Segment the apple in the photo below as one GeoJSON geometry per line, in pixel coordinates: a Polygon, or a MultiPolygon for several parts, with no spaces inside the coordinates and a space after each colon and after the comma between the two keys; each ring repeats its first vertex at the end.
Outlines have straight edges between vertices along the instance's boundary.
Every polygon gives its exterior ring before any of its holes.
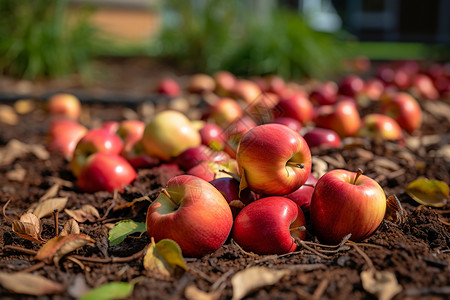
{"type": "Polygon", "coordinates": [[[316,147],[331,148],[340,148],[341,144],[341,140],[338,134],[331,129],[319,128],[314,128],[309,131],[303,136],[305,140],[310,148],[316,147]]]}
{"type": "Polygon", "coordinates": [[[338,90],[339,94],[355,98],[359,93],[363,91],[364,85],[364,81],[359,77],[355,75],[350,75],[348,76],[343,78],[339,84],[339,86],[338,90]]]}
{"type": "Polygon", "coordinates": [[[76,146],[79,140],[86,134],[87,130],[84,126],[74,121],[68,120],[56,120],[51,123],[48,135],[48,142],[47,147],[50,152],[62,154],[66,159],[70,160],[72,157],[76,146]]]}
{"type": "Polygon", "coordinates": [[[180,87],[178,83],[178,82],[171,78],[162,78],[158,83],[156,87],[156,91],[157,93],[165,95],[169,97],[176,97],[180,95],[181,91],[180,87]]]}
{"type": "Polygon", "coordinates": [[[418,74],[413,78],[413,82],[412,84],[413,88],[417,91],[420,96],[426,99],[433,100],[437,100],[439,97],[439,93],[433,83],[433,82],[430,77],[424,74],[418,74]]]}
{"type": "Polygon", "coordinates": [[[379,226],[384,218],[386,207],[386,199],[384,191],[377,182],[370,178],[361,174],[361,172],[356,173],[345,170],[336,169],[329,172],[322,176],[315,185],[310,207],[310,218],[313,229],[319,240],[326,243],[335,244],[339,243],[345,236],[351,233],[351,240],[357,242],[370,236],[379,226]]]}
{"type": "Polygon", "coordinates": [[[298,132],[302,127],[301,123],[295,119],[287,117],[277,117],[271,122],[274,123],[281,124],[286,126],[298,132]]]}
{"type": "Polygon", "coordinates": [[[238,99],[242,99],[245,103],[249,104],[254,102],[254,101],[258,99],[262,92],[260,88],[256,83],[249,80],[241,79],[236,82],[236,83],[233,90],[233,95],[238,99]]]}
{"type": "Polygon", "coordinates": [[[189,79],[188,86],[188,90],[190,93],[201,94],[207,93],[211,93],[215,90],[216,86],[215,80],[210,76],[206,74],[193,74],[189,79]]]}
{"type": "Polygon", "coordinates": [[[297,93],[292,96],[288,98],[281,99],[275,107],[273,111],[274,117],[289,117],[297,120],[303,125],[310,121],[313,116],[313,107],[311,103],[303,93],[297,93]]]}
{"type": "Polygon", "coordinates": [[[371,78],[366,81],[365,80],[363,92],[369,99],[374,100],[379,100],[383,93],[385,88],[383,83],[382,82],[382,81],[377,78],[371,78]]]}
{"type": "Polygon", "coordinates": [[[202,162],[207,161],[217,162],[219,163],[230,159],[229,155],[222,151],[216,151],[204,145],[200,145],[198,146],[189,148],[182,152],[181,154],[174,158],[174,162],[178,164],[183,170],[188,170],[202,162]]]}
{"type": "Polygon", "coordinates": [[[208,117],[214,121],[218,125],[223,128],[228,126],[243,116],[243,112],[241,107],[239,105],[234,99],[228,98],[221,98],[209,109],[208,117]]]}
{"type": "Polygon", "coordinates": [[[142,168],[153,167],[159,164],[160,164],[160,160],[158,158],[151,156],[147,155],[145,152],[141,141],[139,141],[133,145],[129,151],[122,151],[122,156],[135,168],[142,168]]]}
{"type": "Polygon", "coordinates": [[[314,120],[315,124],[319,127],[330,129],[338,133],[340,137],[354,136],[358,131],[361,125],[361,120],[356,106],[354,101],[343,100],[338,102],[332,106],[321,106],[316,110],[316,114],[314,120]]]}
{"type": "Polygon", "coordinates": [[[237,80],[235,76],[231,73],[227,71],[222,70],[215,73],[213,76],[216,83],[216,88],[215,92],[219,95],[229,95],[231,94],[233,90],[237,80]]]}
{"type": "Polygon", "coordinates": [[[268,197],[252,202],[240,211],[235,220],[232,232],[232,239],[246,251],[262,255],[269,254],[282,254],[295,251],[297,247],[295,238],[305,239],[305,231],[300,230],[301,227],[306,225],[305,218],[302,212],[294,202],[289,199],[282,197],[268,197]]]}
{"type": "Polygon", "coordinates": [[[373,139],[386,140],[400,140],[403,136],[401,128],[395,120],[388,116],[380,114],[369,114],[364,117],[362,121],[362,125],[358,133],[359,136],[365,137],[373,139]]]}
{"type": "Polygon", "coordinates": [[[305,183],[311,171],[311,155],[310,150],[306,142],[300,134],[281,124],[263,124],[252,129],[243,135],[237,150],[237,160],[239,169],[239,173],[242,179],[241,184],[241,190],[247,185],[253,192],[269,195],[284,195],[292,192],[305,183]]]}
{"type": "Polygon", "coordinates": [[[303,213],[309,212],[310,204],[311,204],[311,200],[314,189],[314,187],[318,180],[317,179],[313,174],[310,174],[307,180],[304,185],[300,186],[297,190],[291,193],[284,196],[285,197],[290,199],[293,201],[302,209],[303,213]]]}
{"type": "Polygon", "coordinates": [[[198,177],[203,179],[209,182],[215,179],[222,178],[231,177],[230,173],[237,174],[237,169],[236,160],[231,159],[227,161],[218,162],[210,161],[204,161],[198,164],[186,171],[186,174],[198,177]]]}
{"type": "Polygon", "coordinates": [[[264,92],[258,96],[255,100],[246,107],[246,113],[254,120],[259,124],[262,124],[270,122],[274,119],[273,112],[274,107],[279,103],[279,97],[275,94],[268,92],[264,92]]]}
{"type": "Polygon", "coordinates": [[[116,121],[105,121],[107,122],[103,122],[101,126],[102,129],[105,129],[112,133],[117,133],[118,128],[119,130],[120,123],[116,121]]]}
{"type": "Polygon", "coordinates": [[[72,120],[78,120],[81,115],[81,104],[79,100],[76,96],[70,94],[62,93],[58,93],[51,96],[48,100],[48,109],[50,114],[55,117],[60,118],[64,118],[72,120]]]}
{"type": "Polygon", "coordinates": [[[395,72],[393,68],[389,66],[385,65],[381,65],[377,70],[377,77],[381,79],[384,83],[388,85],[393,84],[395,75],[395,72]]]}
{"type": "Polygon", "coordinates": [[[225,136],[222,128],[219,126],[215,124],[211,123],[206,123],[199,131],[201,138],[201,142],[204,146],[205,145],[214,150],[223,150],[226,142],[225,136]]]}
{"type": "Polygon", "coordinates": [[[166,110],[155,115],[153,119],[146,125],[142,139],[142,144],[146,153],[150,156],[153,156],[165,161],[169,161],[170,159],[179,155],[186,149],[200,145],[201,141],[200,135],[189,119],[183,114],[179,112],[171,110],[166,110]]]}
{"type": "Polygon", "coordinates": [[[97,152],[89,156],[82,168],[78,177],[77,186],[81,191],[91,193],[99,191],[105,191],[112,192],[116,189],[123,192],[123,185],[129,185],[136,177],[136,172],[132,166],[121,156],[114,154],[102,152],[97,152]]]}
{"type": "Polygon", "coordinates": [[[244,116],[230,124],[224,129],[224,133],[226,138],[226,142],[225,146],[224,151],[228,154],[233,158],[236,158],[236,152],[239,142],[244,134],[248,132],[251,129],[257,126],[254,120],[248,116],[244,116]]]}
{"type": "Polygon", "coordinates": [[[76,146],[72,160],[70,164],[73,174],[78,177],[87,159],[91,154],[99,152],[111,153],[112,154],[119,155],[123,148],[123,142],[117,135],[112,133],[105,129],[99,128],[90,130],[80,139],[76,146]]]}
{"type": "Polygon", "coordinates": [[[119,124],[117,131],[117,135],[123,140],[124,144],[124,151],[126,152],[130,151],[135,144],[142,139],[145,127],[145,123],[141,121],[137,120],[122,120],[119,124]]]}
{"type": "Polygon", "coordinates": [[[267,83],[267,90],[264,91],[267,92],[275,94],[278,96],[284,95],[284,94],[286,87],[286,83],[282,77],[275,75],[270,75],[264,78],[267,83]]]}
{"type": "Polygon", "coordinates": [[[400,89],[404,90],[409,88],[411,84],[410,77],[410,76],[404,69],[400,68],[394,70],[394,75],[393,82],[395,86],[399,89],[400,89]]]}
{"type": "Polygon", "coordinates": [[[312,103],[319,105],[330,105],[335,103],[338,90],[338,87],[336,83],[332,81],[328,81],[324,83],[320,86],[320,87],[314,90],[310,93],[309,97],[312,103]]]}
{"type": "Polygon", "coordinates": [[[178,243],[184,256],[189,257],[199,257],[213,252],[220,248],[226,240],[231,230],[233,222],[231,210],[227,202],[219,191],[206,181],[194,176],[186,175],[181,175],[172,178],[167,182],[167,187],[148,208],[146,224],[149,237],[153,237],[156,242],[162,239],[171,239],[178,243]]]}
{"type": "Polygon", "coordinates": [[[422,111],[418,103],[412,96],[404,92],[400,92],[395,94],[387,95],[383,98],[381,110],[383,114],[393,118],[402,128],[411,133],[420,127],[422,120],[422,111]]]}

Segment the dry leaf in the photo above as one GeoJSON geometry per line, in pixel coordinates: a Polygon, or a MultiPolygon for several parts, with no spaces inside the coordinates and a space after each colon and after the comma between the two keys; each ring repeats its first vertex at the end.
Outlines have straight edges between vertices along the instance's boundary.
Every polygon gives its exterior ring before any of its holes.
{"type": "Polygon", "coordinates": [[[37,158],[44,160],[48,159],[50,156],[48,152],[43,145],[33,144],[26,144],[19,141],[15,139],[11,139],[5,147],[0,150],[0,166],[6,166],[12,164],[15,160],[23,157],[27,154],[30,153],[34,154],[37,158]]]}
{"type": "Polygon", "coordinates": [[[205,292],[199,289],[194,285],[189,285],[191,286],[186,287],[184,295],[189,300],[215,300],[219,298],[220,297],[220,293],[219,291],[215,291],[210,293],[205,292]]]}
{"type": "Polygon", "coordinates": [[[60,197],[62,198],[54,198],[48,199],[38,203],[37,205],[32,211],[39,219],[43,217],[51,215],[55,210],[62,211],[66,205],[69,198],[65,197],[60,197]]]}
{"type": "Polygon", "coordinates": [[[10,125],[17,125],[19,121],[19,118],[13,108],[7,105],[0,105],[0,121],[3,123],[10,125]]]}
{"type": "Polygon", "coordinates": [[[275,270],[269,269],[265,267],[252,267],[236,273],[232,278],[231,281],[233,288],[233,295],[232,300],[239,300],[243,298],[250,293],[256,290],[266,286],[275,284],[283,277],[288,275],[292,272],[288,270],[275,270]]]}
{"type": "Polygon", "coordinates": [[[16,165],[14,169],[6,173],[6,177],[7,179],[12,181],[23,182],[24,179],[27,173],[25,169],[23,169],[20,165],[16,165]]]}
{"type": "Polygon", "coordinates": [[[27,273],[12,273],[0,272],[0,283],[3,287],[12,292],[19,294],[24,294],[36,296],[40,296],[48,294],[57,294],[61,293],[65,290],[63,286],[58,283],[45,278],[41,276],[27,273]]]}
{"type": "Polygon", "coordinates": [[[245,207],[245,204],[240,200],[233,200],[229,202],[229,205],[230,207],[241,208],[241,209],[245,207]]]}
{"type": "Polygon", "coordinates": [[[57,195],[60,188],[60,185],[57,183],[48,189],[44,195],[40,197],[39,202],[41,202],[48,199],[55,198],[57,195]]]}
{"type": "Polygon", "coordinates": [[[80,233],[80,229],[78,224],[74,219],[70,219],[69,221],[65,223],[64,227],[60,234],[60,236],[65,236],[71,234],[78,234],[80,233]]]}
{"type": "Polygon", "coordinates": [[[64,211],[71,217],[80,223],[84,223],[85,221],[94,222],[100,218],[99,212],[98,211],[94,206],[87,204],[88,205],[83,205],[80,209],[74,210],[65,209],[64,211]]]}
{"type": "Polygon", "coordinates": [[[143,263],[146,270],[154,273],[159,274],[165,277],[172,276],[179,279],[182,275],[186,272],[187,268],[183,259],[180,247],[175,241],[168,239],[164,239],[155,244],[153,237],[152,242],[145,255],[143,263]]]}
{"type": "Polygon", "coordinates": [[[446,201],[449,196],[449,186],[445,182],[436,180],[430,180],[425,178],[421,178],[414,181],[409,184],[406,189],[406,193],[413,199],[417,202],[421,204],[426,206],[441,207],[445,205],[446,201]]]}
{"type": "Polygon", "coordinates": [[[65,255],[89,243],[95,243],[95,241],[87,235],[83,234],[71,234],[64,236],[59,236],[55,237],[50,240],[44,245],[41,248],[36,254],[35,259],[43,261],[48,263],[53,259],[54,264],[58,265],[60,259],[65,255]]]}
{"type": "Polygon", "coordinates": [[[34,214],[30,213],[26,213],[21,216],[20,220],[16,220],[12,222],[12,230],[21,237],[35,242],[41,243],[44,242],[40,240],[40,233],[41,229],[39,219],[34,214]]]}
{"type": "Polygon", "coordinates": [[[399,285],[395,276],[392,272],[384,271],[362,271],[360,275],[363,287],[366,291],[376,296],[377,296],[378,300],[389,300],[391,299],[402,290],[402,287],[399,285]]]}
{"type": "Polygon", "coordinates": [[[384,219],[396,223],[404,224],[405,218],[406,213],[403,209],[399,200],[396,195],[392,195],[387,198],[386,203],[386,209],[384,219]]]}
{"type": "Polygon", "coordinates": [[[323,160],[315,156],[313,156],[312,159],[312,172],[311,172],[316,178],[320,178],[322,176],[327,172],[328,168],[328,164],[323,160]]]}

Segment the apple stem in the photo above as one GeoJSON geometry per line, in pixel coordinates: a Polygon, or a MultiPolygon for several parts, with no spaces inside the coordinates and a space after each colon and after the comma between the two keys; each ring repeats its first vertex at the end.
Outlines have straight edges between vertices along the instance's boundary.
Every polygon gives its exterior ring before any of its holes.
{"type": "Polygon", "coordinates": [[[234,179],[239,182],[241,181],[241,178],[236,174],[223,169],[220,169],[219,172],[221,172],[231,176],[234,179]]]}
{"type": "Polygon", "coordinates": [[[298,226],[300,227],[296,227],[290,228],[290,232],[295,231],[306,231],[306,227],[304,226],[298,226]]]}
{"type": "Polygon", "coordinates": [[[304,164],[302,163],[296,163],[289,161],[288,160],[287,164],[292,167],[296,167],[302,169],[304,168],[304,164]]]}
{"type": "Polygon", "coordinates": [[[353,184],[356,185],[356,183],[358,179],[363,173],[362,169],[359,168],[356,174],[353,184]]]}
{"type": "Polygon", "coordinates": [[[315,185],[313,184],[306,183],[302,185],[305,186],[315,188],[315,185]]]}
{"type": "Polygon", "coordinates": [[[168,193],[166,189],[162,189],[161,193],[162,192],[164,195],[168,196],[167,197],[172,203],[173,204],[177,207],[179,206],[173,199],[169,193],[168,193]]]}

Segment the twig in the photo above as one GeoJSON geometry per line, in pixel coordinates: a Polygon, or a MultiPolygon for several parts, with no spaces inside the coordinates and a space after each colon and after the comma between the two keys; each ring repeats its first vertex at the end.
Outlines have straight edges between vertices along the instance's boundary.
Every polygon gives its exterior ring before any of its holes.
{"type": "Polygon", "coordinates": [[[145,248],[138,252],[130,256],[126,257],[115,257],[105,258],[87,257],[76,255],[75,255],[70,256],[80,261],[90,262],[95,263],[124,263],[133,261],[139,258],[144,254],[147,249],[147,247],[145,247],[145,248]]]}
{"type": "Polygon", "coordinates": [[[2,250],[8,250],[19,251],[26,254],[35,255],[37,254],[37,251],[29,249],[24,248],[17,246],[9,245],[5,245],[2,250]]]}
{"type": "Polygon", "coordinates": [[[199,270],[193,268],[189,268],[189,272],[190,271],[198,275],[204,279],[205,280],[212,284],[213,283],[207,274],[206,274],[199,270]]]}
{"type": "Polygon", "coordinates": [[[297,238],[296,239],[297,243],[304,248],[312,252],[320,257],[328,259],[330,259],[330,257],[325,255],[321,253],[315,249],[311,247],[310,247],[303,241],[297,238]]]}
{"type": "Polygon", "coordinates": [[[349,245],[353,246],[356,251],[361,255],[366,262],[368,266],[370,271],[375,271],[375,268],[372,261],[369,256],[354,243],[349,241],[348,244],[349,245]]]}
{"type": "Polygon", "coordinates": [[[235,270],[231,269],[226,272],[217,280],[216,281],[211,287],[211,292],[213,292],[217,290],[221,285],[223,283],[227,280],[227,278],[231,276],[231,275],[235,273],[235,270]]]}
{"type": "Polygon", "coordinates": [[[6,220],[11,223],[15,222],[14,221],[14,220],[6,215],[6,208],[9,204],[11,201],[11,199],[9,199],[3,207],[3,215],[5,219],[6,220]]]}
{"type": "Polygon", "coordinates": [[[329,280],[325,278],[319,283],[319,284],[315,290],[312,296],[312,299],[320,299],[325,291],[329,283],[329,280]]]}
{"type": "Polygon", "coordinates": [[[114,207],[116,202],[116,200],[118,196],[118,191],[119,190],[115,189],[111,205],[108,208],[102,218],[98,219],[97,222],[106,220],[106,219],[110,212],[114,207]]]}
{"type": "Polygon", "coordinates": [[[233,240],[232,239],[232,243],[243,253],[249,256],[254,257],[259,257],[259,255],[255,254],[254,253],[245,251],[244,249],[233,240]]]}
{"type": "Polygon", "coordinates": [[[44,267],[45,266],[45,262],[40,262],[30,267],[20,271],[18,272],[22,273],[30,273],[40,269],[44,267]]]}
{"type": "Polygon", "coordinates": [[[58,209],[55,209],[53,212],[54,225],[55,229],[55,236],[58,236],[59,232],[58,223],[58,219],[59,213],[58,209]]]}

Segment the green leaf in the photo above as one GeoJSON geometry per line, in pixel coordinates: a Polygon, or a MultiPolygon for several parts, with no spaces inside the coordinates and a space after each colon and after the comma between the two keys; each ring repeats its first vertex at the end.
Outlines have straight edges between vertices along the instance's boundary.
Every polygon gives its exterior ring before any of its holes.
{"type": "Polygon", "coordinates": [[[445,206],[446,200],[449,196],[449,186],[445,182],[436,180],[430,180],[425,178],[421,178],[414,181],[410,183],[406,189],[406,193],[413,199],[417,202],[421,204],[427,206],[440,207],[445,206]]]}
{"type": "Polygon", "coordinates": [[[146,230],[146,224],[142,222],[136,222],[132,220],[123,220],[116,224],[109,232],[109,237],[110,245],[117,245],[121,243],[127,236],[137,232],[145,232],[146,230]]]}
{"type": "Polygon", "coordinates": [[[153,237],[152,241],[148,250],[144,258],[143,264],[145,269],[154,273],[156,273],[166,277],[172,276],[178,278],[182,276],[186,272],[187,268],[183,258],[181,249],[178,244],[174,241],[169,239],[164,239],[155,244],[153,237]]]}
{"type": "Polygon", "coordinates": [[[78,300],[105,300],[122,299],[130,296],[134,288],[134,284],[130,283],[122,282],[111,282],[100,286],[92,290],[78,300]]]}

